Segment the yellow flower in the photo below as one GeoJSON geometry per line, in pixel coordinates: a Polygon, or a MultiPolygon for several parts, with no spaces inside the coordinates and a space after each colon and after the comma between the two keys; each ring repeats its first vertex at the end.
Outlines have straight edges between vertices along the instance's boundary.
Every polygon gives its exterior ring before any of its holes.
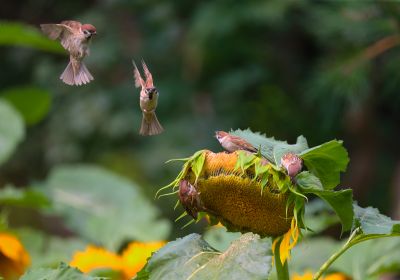
{"type": "Polygon", "coordinates": [[[279,255],[281,263],[284,264],[286,260],[290,259],[290,253],[291,249],[295,246],[298,240],[300,232],[295,218],[292,218],[291,226],[290,230],[283,235],[284,236],[275,239],[272,245],[272,251],[275,252],[275,247],[279,240],[281,240],[280,246],[279,249],[279,255]]]}
{"type": "Polygon", "coordinates": [[[346,276],[345,274],[339,273],[334,273],[332,274],[331,274],[325,277],[324,280],[350,280],[351,278],[346,276]]]}
{"type": "MultiPolygon", "coordinates": [[[[320,280],[350,280],[351,278],[342,273],[334,273],[330,274],[325,277],[321,277],[320,280]]],[[[313,279],[313,275],[312,271],[307,270],[304,275],[302,275],[294,274],[291,280],[311,280],[313,279]]]]}
{"type": "Polygon", "coordinates": [[[96,269],[106,268],[118,271],[122,270],[122,261],[119,255],[113,253],[105,250],[104,248],[97,247],[92,245],[88,245],[85,250],[86,251],[80,252],[76,252],[73,257],[71,262],[69,266],[76,267],[83,272],[86,273],[96,269]]]}
{"type": "Polygon", "coordinates": [[[295,273],[291,279],[292,280],[312,280],[313,276],[313,274],[310,270],[306,271],[304,275],[299,275],[295,273]]]}
{"type": "Polygon", "coordinates": [[[127,279],[131,279],[133,277],[143,268],[146,263],[148,257],[150,257],[153,252],[156,251],[166,244],[164,243],[166,242],[161,241],[157,242],[150,242],[146,243],[134,242],[130,243],[127,248],[123,251],[122,256],[123,270],[122,268],[124,274],[127,279]]]}
{"type": "Polygon", "coordinates": [[[18,279],[24,272],[30,263],[30,256],[16,237],[10,234],[2,232],[4,233],[0,233],[0,275],[6,279],[18,279]]]}
{"type": "Polygon", "coordinates": [[[161,241],[157,242],[149,242],[145,243],[139,242],[131,242],[121,255],[110,252],[103,248],[90,245],[82,252],[76,252],[70,264],[72,266],[77,268],[83,272],[86,273],[96,269],[110,269],[121,273],[122,279],[130,279],[136,275],[144,266],[147,262],[147,258],[151,256],[151,253],[162,247],[167,242],[161,241]]]}

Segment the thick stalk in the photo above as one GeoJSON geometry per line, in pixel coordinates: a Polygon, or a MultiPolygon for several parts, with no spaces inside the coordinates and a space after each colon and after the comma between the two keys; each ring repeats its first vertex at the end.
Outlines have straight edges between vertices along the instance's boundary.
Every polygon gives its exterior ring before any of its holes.
{"type": "Polygon", "coordinates": [[[280,253],[279,251],[281,240],[279,240],[276,245],[274,252],[275,261],[275,265],[277,274],[277,278],[280,280],[290,280],[288,267],[288,263],[287,259],[283,265],[282,264],[280,258],[280,253]]]}

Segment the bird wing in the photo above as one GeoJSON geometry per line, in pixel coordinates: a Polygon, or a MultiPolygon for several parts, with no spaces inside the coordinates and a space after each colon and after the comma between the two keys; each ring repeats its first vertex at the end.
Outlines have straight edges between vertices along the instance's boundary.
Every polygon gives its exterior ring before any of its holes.
{"type": "Polygon", "coordinates": [[[142,61],[142,67],[143,67],[146,79],[146,87],[149,88],[154,87],[152,74],[150,72],[147,66],[143,60],[142,61]]]}
{"type": "Polygon", "coordinates": [[[229,136],[231,136],[233,141],[237,143],[240,143],[240,147],[241,146],[245,149],[249,151],[254,151],[254,152],[258,150],[252,145],[248,142],[246,141],[242,138],[237,136],[231,135],[229,136]]]}
{"type": "Polygon", "coordinates": [[[81,41],[84,40],[84,36],[79,36],[81,32],[81,23],[80,23],[76,21],[64,21],[59,24],[57,24],[62,30],[62,32],[60,36],[60,41],[62,45],[65,49],[71,53],[76,53],[76,49],[78,45],[80,45],[81,41]]]}
{"type": "MultiPolygon", "coordinates": [[[[59,39],[63,47],[70,52],[73,46],[71,46],[75,43],[73,39],[76,32],[74,28],[79,28],[75,21],[75,24],[71,24],[72,21],[65,21],[67,22],[63,22],[60,24],[41,24],[41,29],[45,35],[47,35],[50,39],[54,40],[59,39]]],[[[77,29],[78,31],[81,29],[77,29]]]]}
{"type": "Polygon", "coordinates": [[[134,61],[132,60],[133,65],[134,67],[134,71],[135,85],[137,88],[141,86],[143,88],[145,88],[145,83],[141,76],[139,71],[134,61]]]}
{"type": "Polygon", "coordinates": [[[67,30],[67,32],[71,32],[72,31],[70,27],[62,24],[41,24],[40,26],[43,33],[51,39],[54,40],[59,39],[64,31],[67,30]]]}

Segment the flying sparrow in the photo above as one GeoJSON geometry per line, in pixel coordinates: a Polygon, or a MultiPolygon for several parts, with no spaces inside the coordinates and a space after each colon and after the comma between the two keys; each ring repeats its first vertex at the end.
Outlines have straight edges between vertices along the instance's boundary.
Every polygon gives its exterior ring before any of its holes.
{"type": "Polygon", "coordinates": [[[76,21],[64,21],[59,24],[40,24],[43,33],[53,40],[59,39],[62,46],[70,53],[70,61],[63,73],[61,74],[60,79],[65,83],[69,85],[80,85],[88,83],[94,79],[82,61],[85,56],[89,55],[89,50],[88,45],[93,35],[96,35],[96,28],[90,24],[82,24],[76,21]]]}
{"type": "Polygon", "coordinates": [[[159,94],[156,88],[154,87],[152,75],[148,69],[144,61],[142,59],[142,65],[144,72],[146,80],[143,80],[137,67],[133,60],[134,69],[135,87],[141,87],[140,98],[140,106],[143,115],[142,120],[140,131],[139,133],[144,136],[150,136],[159,134],[164,131],[156,116],[155,111],[157,106],[158,98],[159,94]]]}
{"type": "Polygon", "coordinates": [[[288,153],[284,155],[283,155],[281,159],[281,164],[286,170],[289,176],[292,178],[298,174],[301,171],[302,167],[302,160],[300,157],[293,153],[288,153]]]}
{"type": "Polygon", "coordinates": [[[237,150],[244,150],[255,153],[257,152],[257,149],[249,143],[243,139],[237,136],[235,136],[223,131],[216,131],[216,132],[215,136],[225,150],[229,152],[233,152],[237,150]]]}

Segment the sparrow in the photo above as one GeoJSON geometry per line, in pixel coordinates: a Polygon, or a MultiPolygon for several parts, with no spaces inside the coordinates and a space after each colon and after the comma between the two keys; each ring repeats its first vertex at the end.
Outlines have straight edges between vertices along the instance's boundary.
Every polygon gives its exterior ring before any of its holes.
{"type": "Polygon", "coordinates": [[[235,136],[223,131],[216,131],[215,136],[225,150],[229,152],[233,152],[237,150],[244,150],[255,153],[257,152],[257,149],[249,143],[243,139],[237,136],[235,136]]]}
{"type": "Polygon", "coordinates": [[[303,163],[301,158],[295,154],[293,153],[287,153],[281,157],[281,166],[283,166],[287,172],[288,175],[292,178],[293,178],[301,171],[303,163]]]}
{"type": "Polygon", "coordinates": [[[80,85],[88,83],[94,79],[83,62],[82,61],[89,53],[88,45],[94,35],[96,35],[96,28],[90,24],[81,24],[80,22],[71,20],[69,21],[63,21],[59,24],[41,24],[40,26],[43,33],[53,40],[60,40],[61,44],[70,54],[70,61],[63,73],[61,74],[60,79],[65,83],[69,85],[80,85]]]}
{"type": "Polygon", "coordinates": [[[163,129],[156,116],[155,111],[157,106],[158,98],[159,94],[156,88],[154,87],[152,75],[144,61],[142,59],[142,65],[144,72],[146,80],[143,80],[137,67],[133,60],[134,70],[135,85],[137,88],[141,87],[140,98],[140,107],[142,111],[142,121],[140,131],[140,135],[147,136],[156,135],[162,133],[163,129]]]}
{"type": "Polygon", "coordinates": [[[179,183],[179,198],[180,202],[185,209],[188,214],[193,217],[193,219],[197,220],[198,216],[198,212],[206,210],[205,209],[200,198],[200,194],[192,184],[191,184],[186,180],[181,180],[179,183]]]}

